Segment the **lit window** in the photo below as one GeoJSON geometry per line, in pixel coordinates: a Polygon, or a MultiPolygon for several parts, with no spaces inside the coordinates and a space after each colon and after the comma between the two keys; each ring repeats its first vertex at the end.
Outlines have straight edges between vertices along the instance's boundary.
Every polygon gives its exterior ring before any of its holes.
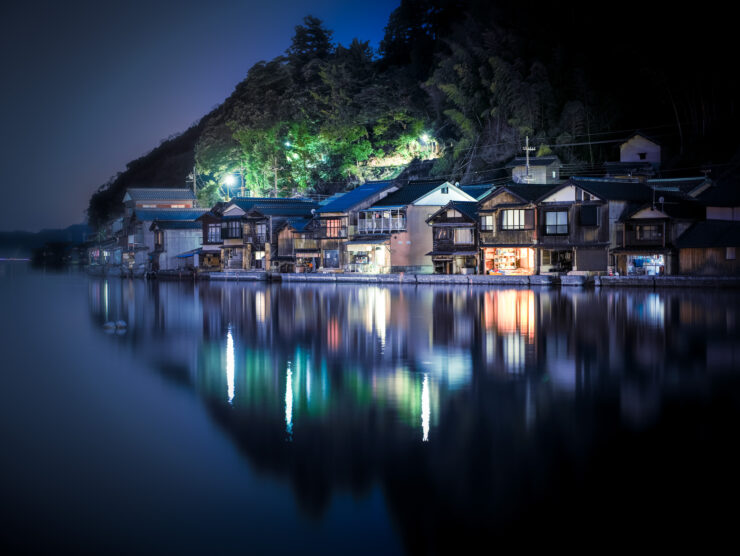
{"type": "Polygon", "coordinates": [[[341,223],[340,219],[331,219],[326,221],[326,237],[340,237],[340,233],[341,223]]]}
{"type": "Polygon", "coordinates": [[[502,230],[520,230],[525,229],[525,210],[504,210],[502,214],[501,227],[502,230]]]}
{"type": "Polygon", "coordinates": [[[568,233],[568,211],[553,211],[546,213],[545,222],[546,226],[545,233],[549,235],[563,235],[568,233]]]}
{"type": "Polygon", "coordinates": [[[454,230],[454,244],[473,244],[473,238],[472,229],[468,228],[458,228],[454,230]]]}
{"type": "Polygon", "coordinates": [[[494,226],[494,219],[493,215],[485,215],[481,217],[481,229],[485,231],[489,231],[493,230],[494,226]]]}

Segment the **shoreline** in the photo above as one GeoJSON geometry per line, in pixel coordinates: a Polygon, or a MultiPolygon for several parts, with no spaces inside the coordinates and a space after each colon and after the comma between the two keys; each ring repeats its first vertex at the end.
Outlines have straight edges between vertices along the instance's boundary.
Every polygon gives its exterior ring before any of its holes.
{"type": "MultiPolygon", "coordinates": [[[[740,277],[704,276],[633,276],[543,275],[476,275],[410,274],[404,273],[382,274],[334,273],[317,273],[303,274],[239,271],[227,271],[196,274],[189,272],[160,272],[150,279],[167,280],[184,280],[246,282],[329,283],[400,284],[424,284],[447,285],[454,284],[470,286],[496,286],[501,285],[559,287],[600,287],[607,288],[632,287],[656,289],[661,288],[740,288],[740,277]]],[[[88,274],[102,276],[126,277],[116,268],[88,268],[88,274]]],[[[128,276],[135,278],[146,278],[142,273],[128,276]]]]}

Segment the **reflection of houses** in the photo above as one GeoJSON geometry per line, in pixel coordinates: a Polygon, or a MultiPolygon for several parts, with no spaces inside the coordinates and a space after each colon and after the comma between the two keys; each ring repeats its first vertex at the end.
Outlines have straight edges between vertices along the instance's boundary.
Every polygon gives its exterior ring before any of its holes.
{"type": "Polygon", "coordinates": [[[363,246],[354,244],[353,240],[358,231],[360,211],[370,206],[389,194],[397,190],[398,186],[390,182],[368,182],[331,200],[317,209],[318,223],[317,238],[320,247],[319,266],[325,269],[341,269],[364,272],[372,264],[369,259],[374,258],[374,251],[363,250],[363,246]]]}
{"type": "Polygon", "coordinates": [[[536,274],[537,265],[535,248],[538,242],[537,208],[536,200],[548,193],[553,187],[549,185],[510,184],[495,189],[480,201],[478,213],[480,218],[480,238],[479,247],[481,251],[480,259],[484,273],[495,274],[536,274]]]}
{"type": "Polygon", "coordinates": [[[364,271],[384,273],[393,272],[412,272],[429,273],[433,268],[431,259],[428,254],[432,249],[432,236],[426,221],[434,212],[451,201],[475,202],[475,199],[454,185],[447,182],[412,182],[360,212],[358,219],[357,235],[347,247],[354,253],[353,257],[362,256],[365,266],[364,271]]]}
{"type": "Polygon", "coordinates": [[[435,273],[444,274],[458,274],[475,273],[478,268],[477,233],[477,202],[458,202],[452,201],[428,218],[427,222],[432,226],[433,248],[429,254],[432,258],[435,273]]]}

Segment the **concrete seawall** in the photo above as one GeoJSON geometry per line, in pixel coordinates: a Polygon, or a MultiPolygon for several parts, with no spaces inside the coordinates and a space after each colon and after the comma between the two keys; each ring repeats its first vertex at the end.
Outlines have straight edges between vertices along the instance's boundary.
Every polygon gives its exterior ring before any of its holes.
{"type": "MultiPolygon", "coordinates": [[[[476,286],[514,286],[527,287],[542,286],[619,288],[624,287],[655,288],[703,288],[707,289],[728,288],[740,288],[740,277],[682,276],[633,276],[537,275],[532,276],[412,274],[405,273],[387,274],[333,273],[286,274],[255,271],[236,271],[200,273],[195,277],[200,280],[265,282],[270,281],[278,281],[298,283],[420,284],[430,284],[476,286]]],[[[118,276],[127,277],[118,267],[92,267],[87,269],[91,275],[118,276]]],[[[160,279],[193,280],[192,273],[165,272],[155,277],[160,279]]],[[[145,277],[141,274],[137,273],[132,277],[145,277]]]]}

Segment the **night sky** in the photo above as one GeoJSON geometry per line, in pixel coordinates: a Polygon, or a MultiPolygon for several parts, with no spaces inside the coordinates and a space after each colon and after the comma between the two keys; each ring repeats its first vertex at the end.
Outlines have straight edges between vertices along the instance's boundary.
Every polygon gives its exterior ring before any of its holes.
{"type": "Polygon", "coordinates": [[[65,2],[32,0],[24,2],[3,2],[0,11],[0,67],[2,71],[0,106],[2,189],[0,230],[59,228],[84,221],[84,213],[90,195],[131,160],[148,152],[171,134],[180,133],[224,100],[256,61],[273,59],[288,47],[296,25],[309,13],[318,17],[334,32],[335,41],[346,45],[356,36],[377,48],[389,15],[400,0],[382,0],[369,3],[334,0],[281,0],[265,1],[183,0],[163,2],[70,0],[65,2]]]}

